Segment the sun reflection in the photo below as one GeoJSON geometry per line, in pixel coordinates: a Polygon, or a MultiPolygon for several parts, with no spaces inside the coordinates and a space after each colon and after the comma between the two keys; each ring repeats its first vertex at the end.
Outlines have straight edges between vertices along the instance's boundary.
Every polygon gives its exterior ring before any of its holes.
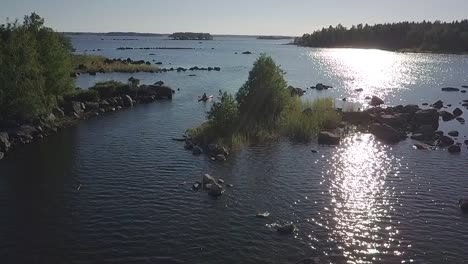
{"type": "Polygon", "coordinates": [[[310,51],[309,56],[314,59],[318,60],[328,68],[331,73],[344,79],[343,88],[351,94],[357,94],[353,91],[359,88],[364,90],[359,96],[359,102],[365,102],[364,98],[369,95],[376,95],[384,99],[388,96],[392,96],[399,90],[408,86],[416,81],[416,75],[410,74],[411,70],[406,62],[408,58],[397,53],[370,49],[324,49],[319,51],[310,51]]]}
{"type": "Polygon", "coordinates": [[[346,139],[344,144],[340,147],[329,161],[332,165],[332,170],[325,172],[325,179],[330,181],[329,192],[331,196],[332,208],[329,208],[335,223],[331,223],[330,239],[336,243],[342,254],[349,263],[374,263],[379,261],[379,256],[386,255],[398,256],[403,252],[391,252],[391,249],[398,247],[399,239],[394,239],[398,234],[397,226],[392,221],[391,212],[395,210],[392,204],[396,201],[392,188],[386,185],[386,179],[390,173],[398,170],[400,161],[386,153],[384,146],[374,140],[373,136],[368,134],[357,134],[346,139]]]}

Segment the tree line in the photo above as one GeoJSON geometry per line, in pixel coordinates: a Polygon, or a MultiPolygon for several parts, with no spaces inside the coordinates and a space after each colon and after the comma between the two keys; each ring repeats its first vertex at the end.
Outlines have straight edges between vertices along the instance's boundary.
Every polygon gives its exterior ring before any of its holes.
{"type": "Polygon", "coordinates": [[[44,19],[35,13],[25,17],[22,23],[16,21],[0,25],[0,121],[9,121],[13,120],[27,122],[43,117],[51,112],[52,108],[56,106],[65,94],[73,91],[73,81],[69,74],[72,70],[71,59],[71,42],[62,34],[56,32],[44,25],[44,19]]]}
{"type": "Polygon", "coordinates": [[[361,24],[347,28],[340,24],[335,27],[330,26],[295,39],[294,44],[302,46],[313,47],[345,47],[374,48],[390,50],[404,50],[424,52],[463,53],[468,52],[468,20],[448,22],[434,21],[436,22],[407,22],[366,25],[361,24]]]}

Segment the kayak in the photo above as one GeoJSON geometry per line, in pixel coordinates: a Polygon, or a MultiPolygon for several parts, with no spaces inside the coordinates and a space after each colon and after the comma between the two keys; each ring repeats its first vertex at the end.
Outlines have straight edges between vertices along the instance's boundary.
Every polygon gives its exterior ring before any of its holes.
{"type": "Polygon", "coordinates": [[[199,103],[201,101],[207,101],[212,99],[213,97],[213,95],[209,95],[211,96],[207,96],[206,98],[202,98],[198,99],[199,103]]]}

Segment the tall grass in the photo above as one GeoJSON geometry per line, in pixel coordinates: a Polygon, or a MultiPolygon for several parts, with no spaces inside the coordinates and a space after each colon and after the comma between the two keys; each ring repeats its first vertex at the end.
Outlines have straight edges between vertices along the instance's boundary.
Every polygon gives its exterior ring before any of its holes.
{"type": "Polygon", "coordinates": [[[108,72],[119,72],[123,73],[144,72],[153,72],[158,70],[158,68],[152,65],[142,64],[136,64],[128,63],[120,61],[114,61],[111,63],[105,63],[106,57],[95,55],[72,55],[72,61],[73,69],[77,72],[97,72],[101,71],[108,72]]]}
{"type": "Polygon", "coordinates": [[[187,130],[187,134],[198,144],[202,145],[206,145],[210,143],[236,148],[247,144],[264,142],[274,140],[280,136],[284,136],[294,141],[306,142],[312,140],[322,129],[331,129],[336,128],[341,120],[341,116],[335,109],[333,100],[329,98],[310,101],[303,101],[297,97],[294,97],[283,112],[279,123],[269,128],[259,127],[247,127],[242,125],[239,120],[231,120],[234,124],[235,130],[222,133],[216,129],[216,125],[209,121],[197,127],[187,130]]]}
{"type": "Polygon", "coordinates": [[[335,109],[333,100],[329,98],[321,99],[317,99],[313,101],[303,101],[296,97],[291,102],[283,113],[280,126],[281,134],[288,137],[293,140],[298,141],[309,141],[319,133],[323,129],[331,129],[336,128],[341,120],[341,116],[335,109]]]}

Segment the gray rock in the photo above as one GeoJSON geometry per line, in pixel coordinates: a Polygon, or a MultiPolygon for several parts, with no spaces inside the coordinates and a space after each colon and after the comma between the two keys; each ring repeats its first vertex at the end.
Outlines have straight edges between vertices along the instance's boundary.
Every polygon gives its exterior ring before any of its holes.
{"type": "Polygon", "coordinates": [[[221,196],[225,191],[223,187],[219,184],[215,182],[211,184],[211,186],[208,191],[208,194],[215,197],[221,196]]]}
{"type": "Polygon", "coordinates": [[[440,100],[438,100],[438,101],[432,104],[431,106],[437,109],[440,109],[444,107],[442,106],[444,106],[442,101],[440,100]]]}
{"type": "Polygon", "coordinates": [[[456,108],[455,110],[454,108],[453,114],[457,117],[461,116],[463,113],[463,112],[460,108],[456,108]]]}
{"type": "Polygon", "coordinates": [[[0,152],[0,159],[1,161],[4,157],[4,153],[2,152],[0,152]]]}
{"type": "Polygon", "coordinates": [[[132,98],[128,95],[125,95],[121,96],[123,106],[128,107],[133,107],[133,102],[132,98]]]}
{"type": "Polygon", "coordinates": [[[192,189],[195,190],[199,190],[201,187],[201,183],[198,181],[197,181],[193,184],[192,189]]]}
{"type": "Polygon", "coordinates": [[[8,152],[8,151],[11,146],[11,144],[9,140],[9,136],[8,133],[4,132],[0,132],[0,152],[8,152]]]}
{"type": "Polygon", "coordinates": [[[371,106],[378,106],[384,104],[384,101],[380,98],[376,96],[372,96],[370,103],[371,106]]]}
{"type": "Polygon", "coordinates": [[[461,147],[457,145],[451,145],[450,147],[449,145],[448,152],[453,153],[460,153],[461,151],[461,147]]]}
{"type": "Polygon", "coordinates": [[[63,110],[58,107],[56,107],[52,109],[52,113],[58,118],[64,118],[65,116],[65,114],[63,110]]]}
{"type": "Polygon", "coordinates": [[[431,125],[435,131],[439,126],[439,114],[437,110],[435,109],[423,109],[425,110],[420,110],[415,113],[412,122],[413,126],[420,127],[424,125],[431,125]]]}
{"type": "Polygon", "coordinates": [[[205,174],[202,179],[202,182],[205,187],[207,184],[211,184],[216,183],[216,179],[212,176],[208,174],[205,174]]]}
{"type": "Polygon", "coordinates": [[[222,154],[219,154],[215,156],[215,160],[218,161],[226,161],[226,156],[222,154]]]}
{"type": "Polygon", "coordinates": [[[457,131],[452,131],[448,132],[448,135],[454,137],[458,137],[459,136],[459,132],[457,131]]]}
{"type": "Polygon", "coordinates": [[[87,102],[86,101],[85,106],[87,110],[88,111],[98,111],[100,106],[99,103],[95,102],[87,102]]]}
{"type": "Polygon", "coordinates": [[[203,152],[203,150],[198,146],[194,146],[192,150],[192,154],[197,156],[202,154],[203,152]]]}
{"type": "Polygon", "coordinates": [[[399,131],[394,128],[387,125],[383,125],[375,123],[371,125],[370,132],[378,139],[385,142],[390,143],[397,143],[405,139],[406,137],[406,133],[399,131]]]}
{"type": "Polygon", "coordinates": [[[456,118],[456,116],[451,113],[447,111],[440,111],[440,113],[439,113],[442,118],[443,121],[445,122],[450,121],[456,118]]]}
{"type": "Polygon", "coordinates": [[[414,143],[414,147],[415,145],[416,149],[421,150],[428,150],[433,148],[429,145],[423,143],[417,142],[418,143],[414,143]]]}
{"type": "Polygon", "coordinates": [[[452,145],[454,144],[454,140],[450,137],[445,135],[442,135],[439,139],[440,146],[447,146],[452,145]]]}
{"type": "Polygon", "coordinates": [[[220,184],[224,184],[224,180],[223,179],[219,179],[216,181],[220,184]]]}
{"type": "Polygon", "coordinates": [[[320,132],[318,136],[318,144],[323,145],[339,145],[340,143],[340,136],[330,132],[320,132]]]}
{"type": "Polygon", "coordinates": [[[440,89],[443,91],[450,92],[457,92],[461,90],[459,88],[449,87],[445,87],[440,89]]]}
{"type": "Polygon", "coordinates": [[[81,104],[80,102],[72,101],[68,102],[66,102],[64,106],[64,111],[67,115],[71,116],[75,115],[73,114],[75,113],[79,115],[83,113],[83,108],[82,110],[81,104]]]}

